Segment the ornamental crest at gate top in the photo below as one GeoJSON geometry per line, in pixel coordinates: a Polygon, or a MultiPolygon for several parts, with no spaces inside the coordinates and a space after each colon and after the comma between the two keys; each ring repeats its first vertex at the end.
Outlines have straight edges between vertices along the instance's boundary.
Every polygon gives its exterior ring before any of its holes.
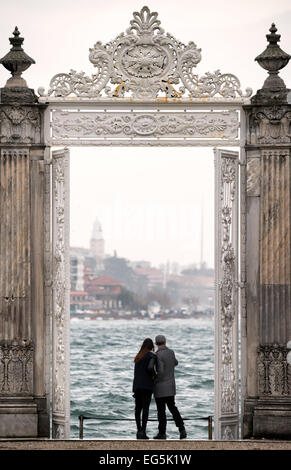
{"type": "Polygon", "coordinates": [[[223,98],[250,97],[252,93],[252,89],[247,89],[245,94],[241,91],[239,79],[231,74],[223,74],[218,70],[212,73],[208,72],[200,78],[193,70],[201,60],[201,51],[193,41],[186,45],[177,40],[173,36],[162,29],[156,12],[151,12],[145,5],[140,12],[135,12],[126,33],[122,33],[114,40],[104,45],[99,40],[89,51],[89,59],[97,70],[91,77],[82,72],[72,70],[68,73],[60,73],[52,77],[47,95],[42,87],[38,91],[41,96],[53,96],[63,98],[72,95],[82,98],[121,98],[125,97],[137,100],[150,100],[160,98],[210,98],[217,95],[223,98]]]}

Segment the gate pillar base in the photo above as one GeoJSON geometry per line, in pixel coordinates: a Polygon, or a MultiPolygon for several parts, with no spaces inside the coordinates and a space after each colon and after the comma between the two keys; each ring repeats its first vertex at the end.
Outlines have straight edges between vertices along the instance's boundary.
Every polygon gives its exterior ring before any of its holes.
{"type": "Polygon", "coordinates": [[[32,399],[14,400],[10,398],[6,400],[1,398],[0,407],[0,438],[15,438],[19,437],[26,438],[34,438],[38,436],[38,417],[37,406],[32,399]]]}
{"type": "Polygon", "coordinates": [[[244,408],[242,416],[242,438],[245,439],[249,439],[254,436],[253,435],[253,420],[254,408],[257,403],[257,400],[253,399],[246,399],[244,402],[244,408]]]}
{"type": "Polygon", "coordinates": [[[279,399],[254,399],[246,400],[243,421],[243,438],[248,439],[252,437],[256,439],[266,438],[267,439],[291,439],[291,403],[290,399],[279,399]]]}
{"type": "Polygon", "coordinates": [[[291,439],[291,402],[283,404],[272,401],[272,403],[259,404],[254,408],[253,429],[253,437],[258,438],[263,437],[273,439],[291,439]]]}

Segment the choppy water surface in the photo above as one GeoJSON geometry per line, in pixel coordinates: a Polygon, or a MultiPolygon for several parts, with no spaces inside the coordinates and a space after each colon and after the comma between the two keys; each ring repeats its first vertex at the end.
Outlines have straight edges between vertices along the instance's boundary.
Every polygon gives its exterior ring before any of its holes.
{"type": "MultiPolygon", "coordinates": [[[[174,349],[179,363],[175,371],[177,391],[176,403],[183,417],[199,418],[213,415],[213,402],[214,356],[213,351],[214,333],[212,320],[179,320],[173,319],[168,321],[136,320],[111,320],[105,321],[75,320],[71,321],[71,438],[79,438],[79,415],[125,418],[134,418],[134,400],[132,396],[132,385],[134,364],[133,359],[145,337],[153,338],[158,334],[164,334],[167,339],[167,346],[174,349]]],[[[120,421],[84,420],[84,439],[135,439],[136,427],[134,421],[120,421]]],[[[207,421],[195,420],[185,422],[189,439],[207,439],[207,421]]],[[[167,427],[167,438],[177,439],[180,435],[172,420],[167,427]]],[[[147,433],[151,438],[157,431],[157,422],[148,422],[147,433]]],[[[156,405],[153,397],[150,409],[150,417],[156,418],[156,405]]]]}

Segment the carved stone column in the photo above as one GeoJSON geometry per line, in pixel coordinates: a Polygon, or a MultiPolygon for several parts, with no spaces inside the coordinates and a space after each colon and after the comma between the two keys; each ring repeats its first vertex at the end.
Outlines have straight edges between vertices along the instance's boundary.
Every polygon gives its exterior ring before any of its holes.
{"type": "Polygon", "coordinates": [[[44,105],[39,105],[33,90],[29,89],[20,75],[34,61],[25,54],[21,46],[23,39],[16,28],[10,41],[13,46],[11,50],[0,62],[11,71],[13,75],[4,88],[0,89],[0,272],[0,437],[50,437],[49,414],[49,393],[47,337],[49,333],[48,313],[45,307],[44,249],[45,243],[44,197],[45,193],[44,150],[42,128],[44,105]]]}
{"type": "Polygon", "coordinates": [[[246,395],[243,399],[243,437],[291,438],[291,371],[286,360],[287,351],[286,344],[291,339],[290,254],[290,219],[291,201],[290,158],[291,134],[290,130],[291,116],[291,106],[288,102],[288,90],[278,74],[278,70],[288,63],[290,57],[280,49],[277,43],[280,38],[274,24],[267,38],[270,45],[256,60],[269,71],[269,76],[263,86],[251,100],[252,104],[244,107],[248,120],[246,149],[247,157],[247,288],[247,350],[244,356],[247,371],[246,384],[246,395]]]}

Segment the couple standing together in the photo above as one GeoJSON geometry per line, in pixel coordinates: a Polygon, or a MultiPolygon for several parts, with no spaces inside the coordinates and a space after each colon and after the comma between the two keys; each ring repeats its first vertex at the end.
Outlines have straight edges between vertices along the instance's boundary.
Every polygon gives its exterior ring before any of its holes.
{"type": "Polygon", "coordinates": [[[166,405],[171,413],[180,433],[180,439],[186,438],[187,436],[183,420],[175,403],[176,388],[175,383],[174,370],[178,363],[173,350],[169,349],[166,345],[166,339],[164,335],[159,335],[154,339],[158,349],[154,354],[154,346],[153,342],[150,338],[146,338],[134,360],[135,364],[134,371],[133,389],[135,401],[135,417],[137,428],[137,439],[149,439],[146,432],[149,410],[152,394],[154,394],[157,407],[158,421],[159,422],[158,433],[153,439],[166,439],[166,427],[167,423],[166,414],[166,405]]]}

